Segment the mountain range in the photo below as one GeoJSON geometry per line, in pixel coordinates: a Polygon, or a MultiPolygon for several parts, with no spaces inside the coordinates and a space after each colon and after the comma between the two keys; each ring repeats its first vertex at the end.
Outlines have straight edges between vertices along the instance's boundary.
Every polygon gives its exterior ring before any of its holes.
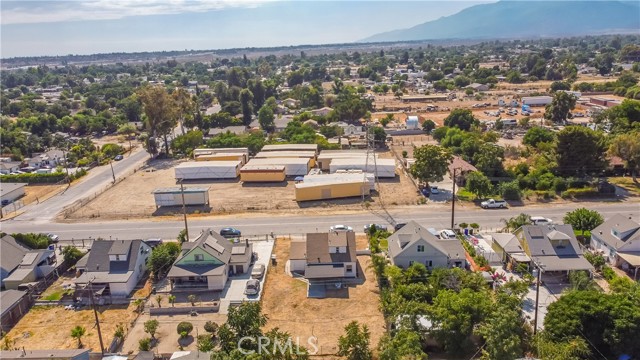
{"type": "Polygon", "coordinates": [[[376,34],[360,41],[362,42],[380,42],[449,39],[506,39],[552,37],[620,33],[640,33],[640,1],[525,1],[503,0],[495,3],[476,5],[465,9],[455,14],[420,24],[410,28],[376,34]]]}

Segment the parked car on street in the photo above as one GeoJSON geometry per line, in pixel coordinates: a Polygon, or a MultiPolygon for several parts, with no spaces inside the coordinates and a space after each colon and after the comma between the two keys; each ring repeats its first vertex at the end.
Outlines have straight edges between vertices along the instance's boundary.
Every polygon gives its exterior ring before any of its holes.
{"type": "Polygon", "coordinates": [[[454,231],[450,229],[444,229],[439,232],[440,239],[455,239],[456,237],[456,235],[454,231]]]}
{"type": "Polygon", "coordinates": [[[220,230],[219,234],[224,237],[227,238],[236,238],[241,236],[241,231],[237,229],[229,227],[228,227],[220,230]]]}
{"type": "Polygon", "coordinates": [[[352,232],[353,230],[353,228],[349,226],[343,225],[335,225],[330,227],[330,232],[352,232]]]}
{"type": "Polygon", "coordinates": [[[249,279],[246,284],[244,292],[245,295],[256,295],[259,293],[260,289],[260,282],[256,279],[249,279]]]}
{"type": "Polygon", "coordinates": [[[59,236],[55,234],[51,233],[46,233],[47,237],[51,240],[51,242],[55,243],[59,242],[59,236]]]}
{"type": "Polygon", "coordinates": [[[123,160],[123,155],[119,155],[115,156],[114,160],[117,161],[123,160]]]}
{"type": "Polygon", "coordinates": [[[255,265],[254,265],[252,270],[251,273],[251,277],[254,279],[260,279],[263,277],[265,270],[265,265],[263,264],[257,264],[255,265]]]}
{"type": "Polygon", "coordinates": [[[437,186],[431,186],[430,192],[432,193],[430,194],[439,194],[439,190],[437,186]]]}
{"type": "Polygon", "coordinates": [[[397,223],[394,227],[394,231],[397,231],[407,224],[408,223],[397,223]]]}
{"type": "Polygon", "coordinates": [[[532,215],[531,220],[534,225],[546,225],[553,224],[553,222],[551,219],[543,217],[537,216],[533,216],[532,215]]]}
{"type": "Polygon", "coordinates": [[[489,200],[481,202],[481,206],[483,209],[496,208],[507,208],[507,202],[503,200],[499,200],[489,199],[489,200]]]}

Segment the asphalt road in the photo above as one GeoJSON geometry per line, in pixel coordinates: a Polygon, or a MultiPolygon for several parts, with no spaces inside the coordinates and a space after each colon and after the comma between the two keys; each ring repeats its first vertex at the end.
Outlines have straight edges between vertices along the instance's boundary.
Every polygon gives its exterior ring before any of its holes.
{"type": "MultiPolygon", "coordinates": [[[[42,225],[50,223],[63,208],[102,189],[110,184],[113,180],[113,175],[109,164],[92,169],[79,183],[73,185],[60,194],[38,204],[34,203],[28,205],[21,209],[23,213],[10,221],[16,223],[24,222],[33,225],[42,225]]],[[[116,178],[117,178],[130,171],[144,162],[149,156],[147,152],[139,149],[120,161],[113,161],[113,168],[116,178]]],[[[2,228],[7,224],[2,223],[2,228]]]]}
{"type": "MultiPolygon", "coordinates": [[[[212,228],[216,230],[229,226],[239,228],[244,235],[261,235],[273,232],[277,234],[300,234],[316,231],[327,231],[331,225],[340,224],[351,226],[358,232],[362,232],[365,224],[374,223],[389,224],[386,218],[371,211],[365,211],[354,214],[300,215],[279,216],[275,215],[257,215],[206,217],[190,218],[188,222],[191,237],[205,228],[212,228]]],[[[51,232],[59,235],[61,239],[85,239],[97,237],[119,239],[175,238],[184,225],[183,220],[142,219],[144,220],[92,221],[80,223],[56,223],[50,222],[36,223],[18,220],[10,220],[2,223],[2,230],[9,233],[18,232],[51,232]]],[[[456,211],[456,223],[479,223],[482,230],[491,231],[502,226],[501,219],[508,218],[523,212],[533,216],[544,216],[560,222],[565,213],[579,207],[585,207],[597,210],[606,218],[619,213],[633,217],[636,221],[640,221],[640,202],[622,202],[620,203],[576,203],[551,206],[532,206],[525,208],[516,207],[508,209],[484,210],[476,208],[465,208],[456,211]]],[[[423,205],[391,210],[390,214],[397,223],[414,220],[424,226],[440,229],[450,227],[450,207],[443,205],[423,205]]]]}

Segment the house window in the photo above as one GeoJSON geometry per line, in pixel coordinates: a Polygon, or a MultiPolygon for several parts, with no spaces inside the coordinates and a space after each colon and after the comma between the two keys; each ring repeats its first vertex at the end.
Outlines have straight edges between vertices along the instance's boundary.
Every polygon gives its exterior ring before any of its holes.
{"type": "Polygon", "coordinates": [[[120,261],[120,256],[118,255],[115,256],[116,260],[116,261],[120,261]]]}
{"type": "Polygon", "coordinates": [[[196,254],[194,255],[195,261],[203,261],[204,259],[204,258],[203,254],[196,254]]]}
{"type": "Polygon", "coordinates": [[[426,260],[426,266],[428,267],[432,267],[433,265],[432,260],[428,260],[427,262],[426,260]]]}
{"type": "Polygon", "coordinates": [[[409,266],[412,266],[414,262],[415,261],[409,261],[409,266]]]}
{"type": "Polygon", "coordinates": [[[417,248],[417,252],[424,252],[425,250],[425,249],[424,245],[418,245],[417,248]]]}
{"type": "Polygon", "coordinates": [[[352,265],[346,265],[346,272],[352,272],[353,270],[353,269],[352,265]]]}

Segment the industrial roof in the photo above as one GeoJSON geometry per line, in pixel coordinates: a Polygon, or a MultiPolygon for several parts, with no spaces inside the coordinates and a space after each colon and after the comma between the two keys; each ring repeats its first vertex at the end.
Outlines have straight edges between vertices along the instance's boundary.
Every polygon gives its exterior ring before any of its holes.
{"type": "Polygon", "coordinates": [[[378,158],[374,161],[371,157],[367,162],[367,157],[353,157],[351,158],[334,158],[331,163],[332,166],[349,165],[364,165],[368,163],[372,168],[374,165],[379,166],[391,166],[395,167],[396,163],[395,164],[395,159],[390,159],[386,158],[384,159],[378,158]]]}
{"type": "Polygon", "coordinates": [[[276,171],[281,172],[285,170],[285,166],[283,165],[246,165],[241,168],[240,172],[269,172],[276,171]]]}
{"type": "Polygon", "coordinates": [[[309,150],[318,151],[318,144],[272,144],[263,146],[262,151],[268,151],[289,150],[309,150]]]}
{"type": "Polygon", "coordinates": [[[300,164],[309,164],[310,160],[309,158],[255,158],[250,160],[247,164],[250,165],[279,165],[300,164]]]}
{"type": "MultiPolygon", "coordinates": [[[[156,189],[151,193],[154,194],[170,194],[181,193],[182,191],[180,187],[168,187],[166,188],[160,188],[156,189]]],[[[210,187],[184,187],[184,193],[198,193],[205,192],[209,191],[210,187]]]]}
{"type": "Polygon", "coordinates": [[[241,161],[232,160],[234,161],[210,161],[188,162],[184,162],[179,164],[174,168],[190,168],[211,167],[229,167],[231,166],[236,167],[240,165],[241,161]]]}
{"type": "Polygon", "coordinates": [[[316,154],[315,151],[310,151],[300,150],[296,151],[290,150],[285,151],[262,151],[255,155],[255,158],[263,158],[286,157],[291,157],[295,158],[304,157],[315,158],[316,154]]]}

